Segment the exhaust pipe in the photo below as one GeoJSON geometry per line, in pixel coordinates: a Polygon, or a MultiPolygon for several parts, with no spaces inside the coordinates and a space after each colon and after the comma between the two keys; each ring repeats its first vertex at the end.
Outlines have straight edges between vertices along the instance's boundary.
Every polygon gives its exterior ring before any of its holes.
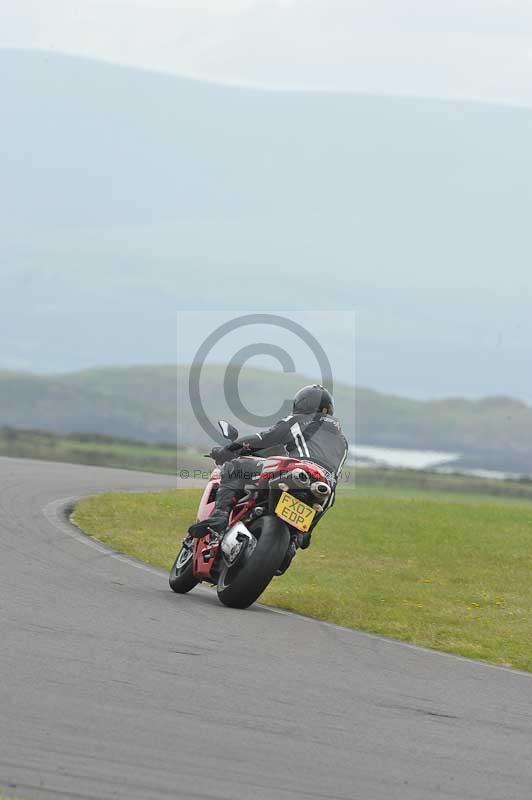
{"type": "Polygon", "coordinates": [[[295,485],[300,488],[307,488],[310,483],[310,477],[305,470],[296,468],[290,472],[288,476],[295,485]]]}
{"type": "Polygon", "coordinates": [[[313,483],[310,487],[311,492],[315,495],[318,499],[323,500],[329,497],[331,493],[331,489],[329,485],[323,481],[318,481],[313,483]]]}

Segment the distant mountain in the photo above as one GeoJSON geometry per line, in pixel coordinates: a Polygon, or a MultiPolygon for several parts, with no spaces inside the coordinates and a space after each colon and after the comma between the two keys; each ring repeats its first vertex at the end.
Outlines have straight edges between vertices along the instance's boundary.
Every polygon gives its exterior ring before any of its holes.
{"type": "MultiPolygon", "coordinates": [[[[176,442],[202,449],[212,443],[200,427],[193,413],[188,394],[188,368],[139,366],[124,368],[108,368],[63,375],[43,376],[13,372],[0,372],[0,426],[22,426],[63,433],[88,432],[155,442],[176,442]]],[[[337,384],[335,388],[338,415],[351,442],[388,447],[440,450],[461,453],[460,466],[532,473],[532,408],[523,403],[504,397],[473,401],[458,399],[421,402],[337,384]]],[[[257,415],[269,413],[308,379],[297,375],[286,375],[260,370],[244,369],[240,374],[239,390],[244,406],[257,415]]],[[[215,422],[220,417],[227,418],[238,425],[243,433],[251,427],[240,424],[224,399],[223,379],[225,366],[207,365],[202,376],[202,399],[208,416],[215,422]]]]}
{"type": "MultiPolygon", "coordinates": [[[[0,176],[0,367],[55,373],[100,364],[176,361],[175,318],[178,309],[290,310],[295,308],[356,309],[357,382],[387,391],[418,396],[507,394],[532,400],[530,373],[532,248],[529,230],[532,201],[532,110],[438,101],[313,92],[280,92],[230,88],[50,53],[0,51],[0,176]]],[[[190,352],[179,352],[178,359],[192,360],[195,342],[190,336],[190,352]]]]}

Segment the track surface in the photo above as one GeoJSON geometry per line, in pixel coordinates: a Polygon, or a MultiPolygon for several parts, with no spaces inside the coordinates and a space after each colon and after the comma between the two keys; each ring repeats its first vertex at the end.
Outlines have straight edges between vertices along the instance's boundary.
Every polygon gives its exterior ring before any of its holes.
{"type": "Polygon", "coordinates": [[[89,546],[58,517],[59,500],[107,489],[158,489],[173,485],[169,478],[95,468],[0,459],[0,784],[9,794],[24,798],[120,798],[154,800],[161,798],[248,800],[354,800],[436,800],[440,798],[513,800],[532,797],[532,677],[398,644],[260,607],[241,612],[222,608],[213,592],[199,589],[182,598],[170,592],[164,575],[116,558],[103,549],[89,546]]]}

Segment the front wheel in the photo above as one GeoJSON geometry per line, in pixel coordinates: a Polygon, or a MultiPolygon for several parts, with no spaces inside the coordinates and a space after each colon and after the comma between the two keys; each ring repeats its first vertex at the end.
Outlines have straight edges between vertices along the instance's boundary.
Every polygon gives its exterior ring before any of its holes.
{"type": "Polygon", "coordinates": [[[171,589],[177,593],[187,593],[200,582],[194,577],[193,570],[193,548],[183,545],[171,569],[169,577],[169,584],[171,589]]]}
{"type": "Polygon", "coordinates": [[[218,581],[217,590],[218,597],[224,605],[235,608],[246,608],[256,601],[272,580],[284,559],[290,542],[290,536],[286,525],[277,518],[272,516],[266,516],[258,519],[249,526],[249,530],[257,541],[255,548],[248,547],[234,566],[223,564],[218,581]]]}

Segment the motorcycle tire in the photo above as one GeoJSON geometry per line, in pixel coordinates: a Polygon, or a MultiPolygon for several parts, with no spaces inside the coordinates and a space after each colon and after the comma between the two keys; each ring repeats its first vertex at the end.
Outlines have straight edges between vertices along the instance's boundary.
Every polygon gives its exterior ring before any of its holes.
{"type": "Polygon", "coordinates": [[[219,600],[228,607],[243,609],[248,607],[257,600],[272,580],[284,559],[290,542],[289,532],[285,524],[275,517],[271,516],[266,516],[258,519],[249,526],[249,530],[257,540],[256,548],[252,549],[249,555],[245,551],[242,558],[233,566],[223,565],[217,584],[217,592],[219,600]]]}
{"type": "Polygon", "coordinates": [[[171,569],[169,576],[169,584],[171,589],[175,592],[181,594],[187,593],[200,582],[193,576],[193,551],[186,547],[182,546],[171,569]]]}

